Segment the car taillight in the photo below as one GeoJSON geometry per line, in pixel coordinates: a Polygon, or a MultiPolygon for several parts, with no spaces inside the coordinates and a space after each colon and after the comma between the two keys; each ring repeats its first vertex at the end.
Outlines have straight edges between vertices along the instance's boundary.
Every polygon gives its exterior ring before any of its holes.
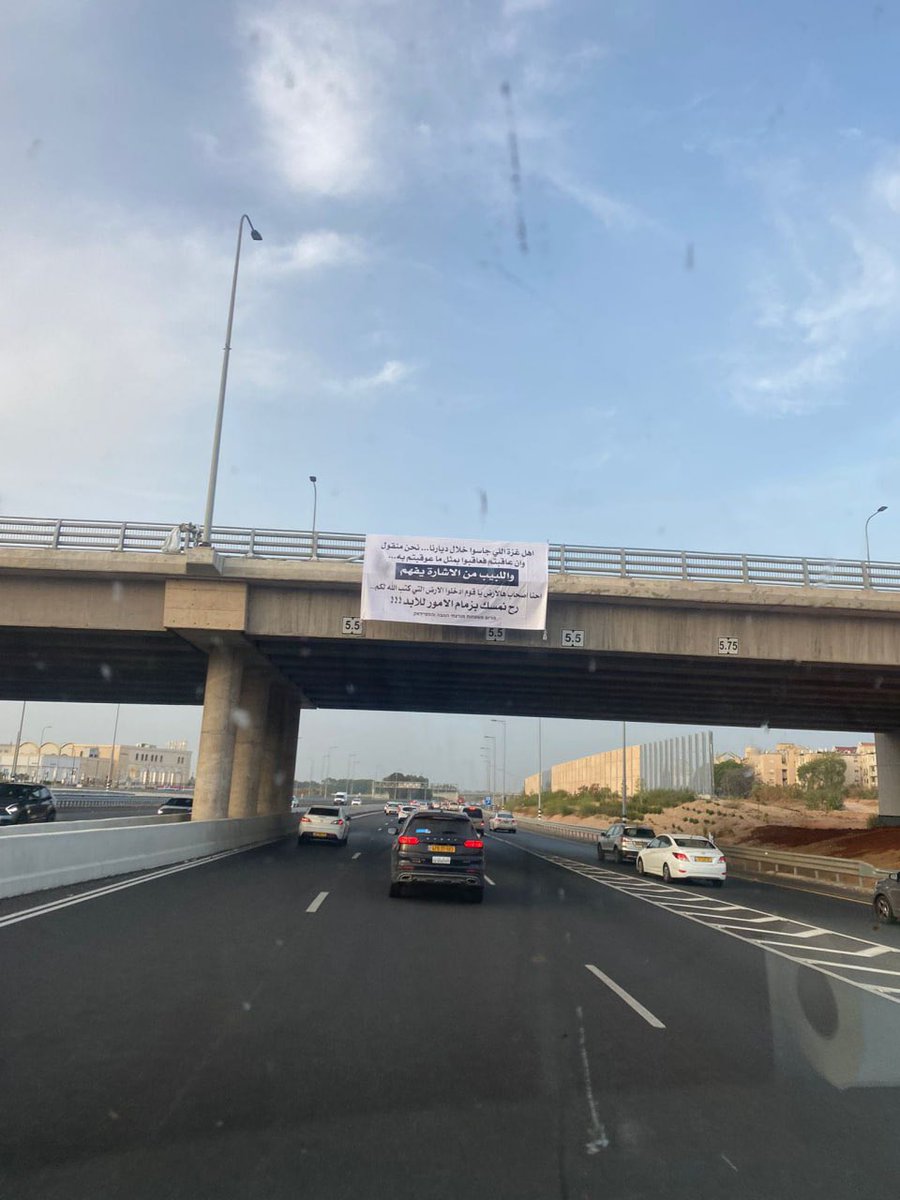
{"type": "Polygon", "coordinates": [[[311,819],[309,816],[305,815],[301,817],[301,823],[311,823],[311,819]]]}
{"type": "Polygon", "coordinates": [[[339,819],[338,818],[337,823],[338,826],[342,826],[344,823],[343,819],[339,819]]]}
{"type": "Polygon", "coordinates": [[[673,855],[674,858],[681,861],[688,861],[688,857],[686,854],[679,852],[674,852],[673,855]]]}
{"type": "Polygon", "coordinates": [[[479,839],[472,839],[464,841],[464,847],[468,849],[482,849],[484,845],[483,841],[479,839]]]}
{"type": "Polygon", "coordinates": [[[410,846],[419,844],[419,837],[402,835],[398,838],[398,845],[410,846]]]}
{"type": "Polygon", "coordinates": [[[724,856],[721,856],[716,860],[718,864],[719,863],[723,864],[727,861],[726,860],[724,856]]]}

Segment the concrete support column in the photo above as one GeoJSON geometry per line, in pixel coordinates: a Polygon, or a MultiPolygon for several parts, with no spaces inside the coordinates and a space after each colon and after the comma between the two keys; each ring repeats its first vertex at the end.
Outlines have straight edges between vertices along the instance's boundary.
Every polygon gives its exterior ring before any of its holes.
{"type": "Polygon", "coordinates": [[[274,684],[270,687],[265,726],[259,762],[259,780],[257,798],[257,811],[260,816],[279,811],[279,786],[283,779],[283,769],[282,765],[284,737],[286,722],[286,707],[289,699],[287,691],[282,685],[274,684]]]}
{"type": "Polygon", "coordinates": [[[875,733],[876,755],[878,778],[879,810],[878,823],[884,825],[900,825],[900,731],[875,733]]]}
{"type": "Polygon", "coordinates": [[[276,811],[289,813],[292,798],[301,710],[300,701],[293,694],[289,694],[285,701],[280,771],[281,781],[278,787],[276,811]]]}
{"type": "Polygon", "coordinates": [[[237,713],[232,775],[228,806],[228,817],[248,817],[256,815],[257,809],[262,752],[266,723],[271,674],[264,668],[253,666],[244,669],[237,713]]]}
{"type": "Polygon", "coordinates": [[[200,820],[227,817],[231,786],[235,731],[234,714],[239,702],[242,676],[242,660],[237,650],[229,646],[217,646],[209,654],[193,804],[193,819],[200,820]]]}

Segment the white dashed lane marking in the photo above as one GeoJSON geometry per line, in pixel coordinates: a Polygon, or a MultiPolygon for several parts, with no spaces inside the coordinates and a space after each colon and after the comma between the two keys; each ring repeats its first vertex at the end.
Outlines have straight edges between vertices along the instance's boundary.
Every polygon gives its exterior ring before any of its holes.
{"type": "Polygon", "coordinates": [[[329,894],[328,890],[319,893],[306,909],[306,912],[313,914],[317,912],[329,894]]]}
{"type": "Polygon", "coordinates": [[[842,933],[711,897],[680,891],[678,886],[649,880],[645,877],[629,877],[605,868],[596,867],[558,855],[547,854],[520,846],[521,850],[594,882],[760,948],[764,951],[806,966],[846,983],[881,996],[895,1003],[900,1003],[900,950],[842,933]],[[859,959],[869,960],[864,966],[859,959]]]}
{"type": "Polygon", "coordinates": [[[617,995],[648,1023],[654,1028],[665,1029],[664,1023],[660,1020],[618,984],[592,964],[585,964],[586,969],[595,976],[617,995]]]}

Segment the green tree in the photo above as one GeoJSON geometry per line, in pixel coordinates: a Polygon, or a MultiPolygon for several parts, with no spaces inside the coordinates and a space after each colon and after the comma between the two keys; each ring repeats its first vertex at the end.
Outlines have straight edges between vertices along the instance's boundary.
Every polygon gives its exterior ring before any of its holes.
{"type": "Polygon", "coordinates": [[[725,760],[714,765],[714,786],[716,795],[734,798],[744,798],[749,796],[753,787],[755,777],[752,769],[741,761],[725,760]]]}
{"type": "Polygon", "coordinates": [[[798,779],[806,797],[808,807],[818,807],[828,810],[835,810],[843,807],[843,791],[846,775],[845,763],[841,756],[834,754],[821,754],[803,764],[797,770],[798,779]]]}

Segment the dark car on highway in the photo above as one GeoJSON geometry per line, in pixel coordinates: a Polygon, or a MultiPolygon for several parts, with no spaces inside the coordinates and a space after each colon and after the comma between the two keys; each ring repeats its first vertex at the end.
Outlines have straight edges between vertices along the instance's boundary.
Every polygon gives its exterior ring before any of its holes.
{"type": "Polygon", "coordinates": [[[414,813],[396,832],[391,852],[390,897],[401,897],[413,884],[438,884],[458,887],[471,902],[481,903],[484,891],[484,841],[465,814],[434,811],[414,813]]]}
{"type": "Polygon", "coordinates": [[[875,889],[873,897],[873,904],[874,914],[877,920],[883,923],[892,923],[897,921],[900,916],[900,870],[878,880],[875,889]]]}
{"type": "Polygon", "coordinates": [[[39,784],[15,783],[1,783],[0,788],[0,825],[54,821],[56,817],[56,809],[52,794],[48,788],[39,784]]]}
{"type": "Polygon", "coordinates": [[[192,812],[192,797],[188,796],[177,796],[169,799],[158,810],[158,815],[163,815],[180,814],[190,816],[192,812]]]}

